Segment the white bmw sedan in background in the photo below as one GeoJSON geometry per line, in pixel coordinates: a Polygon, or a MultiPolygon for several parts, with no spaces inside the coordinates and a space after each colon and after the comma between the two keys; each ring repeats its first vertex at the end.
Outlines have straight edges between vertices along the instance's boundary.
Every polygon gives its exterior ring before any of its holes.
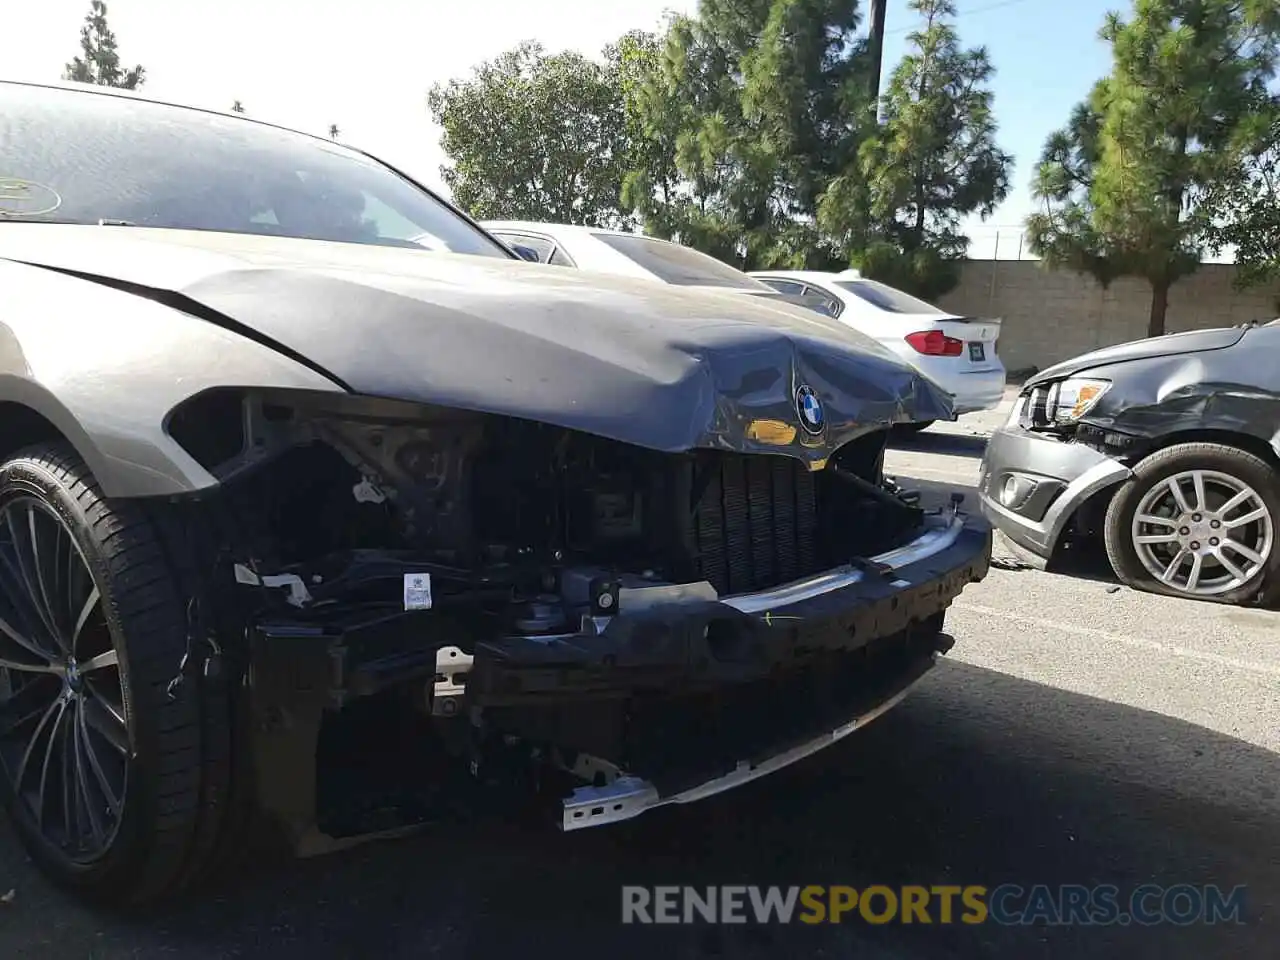
{"type": "MultiPolygon", "coordinates": [[[[957,414],[993,409],[1000,403],[1006,383],[1006,370],[996,351],[1001,327],[1001,320],[957,316],[890,286],[861,276],[858,272],[773,271],[756,271],[749,275],[783,293],[824,300],[827,314],[870,336],[912,364],[955,396],[957,414]]],[[[910,424],[914,429],[924,429],[929,423],[910,424]]]]}
{"type": "Polygon", "coordinates": [[[801,297],[783,292],[708,254],[675,242],[636,233],[601,228],[541,222],[511,221],[483,221],[482,226],[525,257],[545,263],[604,273],[641,278],[667,284],[731,294],[743,294],[783,301],[827,314],[823,300],[817,297],[801,297]]]}

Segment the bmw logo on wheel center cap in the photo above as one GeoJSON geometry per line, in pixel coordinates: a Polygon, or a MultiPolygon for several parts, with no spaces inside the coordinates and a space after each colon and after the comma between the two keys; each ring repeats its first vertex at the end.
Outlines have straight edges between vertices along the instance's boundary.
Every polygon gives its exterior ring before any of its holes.
{"type": "Polygon", "coordinates": [[[821,402],[812,388],[806,384],[802,384],[796,391],[795,402],[797,413],[801,424],[808,433],[815,435],[822,433],[825,426],[825,415],[821,402]]]}

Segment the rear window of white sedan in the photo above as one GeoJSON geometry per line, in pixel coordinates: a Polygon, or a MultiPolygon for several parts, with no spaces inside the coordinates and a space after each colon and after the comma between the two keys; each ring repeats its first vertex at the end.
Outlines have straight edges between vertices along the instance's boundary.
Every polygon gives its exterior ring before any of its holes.
{"type": "Polygon", "coordinates": [[[833,285],[886,312],[905,314],[930,315],[947,315],[944,311],[933,305],[894,288],[876,281],[864,280],[834,281],[833,285]]]}

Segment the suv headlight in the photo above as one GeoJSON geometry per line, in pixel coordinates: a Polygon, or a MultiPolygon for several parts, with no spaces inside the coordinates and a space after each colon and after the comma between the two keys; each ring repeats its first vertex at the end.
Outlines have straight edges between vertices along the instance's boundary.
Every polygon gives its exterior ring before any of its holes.
{"type": "Polygon", "coordinates": [[[1050,385],[1044,411],[1049,421],[1064,424],[1076,422],[1093,408],[1111,386],[1111,381],[1086,378],[1069,378],[1050,385]]]}

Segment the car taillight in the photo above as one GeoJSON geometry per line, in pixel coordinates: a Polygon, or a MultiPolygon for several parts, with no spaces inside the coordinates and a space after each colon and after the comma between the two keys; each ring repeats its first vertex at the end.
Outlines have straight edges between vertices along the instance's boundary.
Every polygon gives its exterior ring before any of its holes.
{"type": "Polygon", "coordinates": [[[916,351],[922,354],[933,356],[960,356],[963,348],[963,341],[946,335],[936,329],[908,334],[905,339],[916,351]]]}

